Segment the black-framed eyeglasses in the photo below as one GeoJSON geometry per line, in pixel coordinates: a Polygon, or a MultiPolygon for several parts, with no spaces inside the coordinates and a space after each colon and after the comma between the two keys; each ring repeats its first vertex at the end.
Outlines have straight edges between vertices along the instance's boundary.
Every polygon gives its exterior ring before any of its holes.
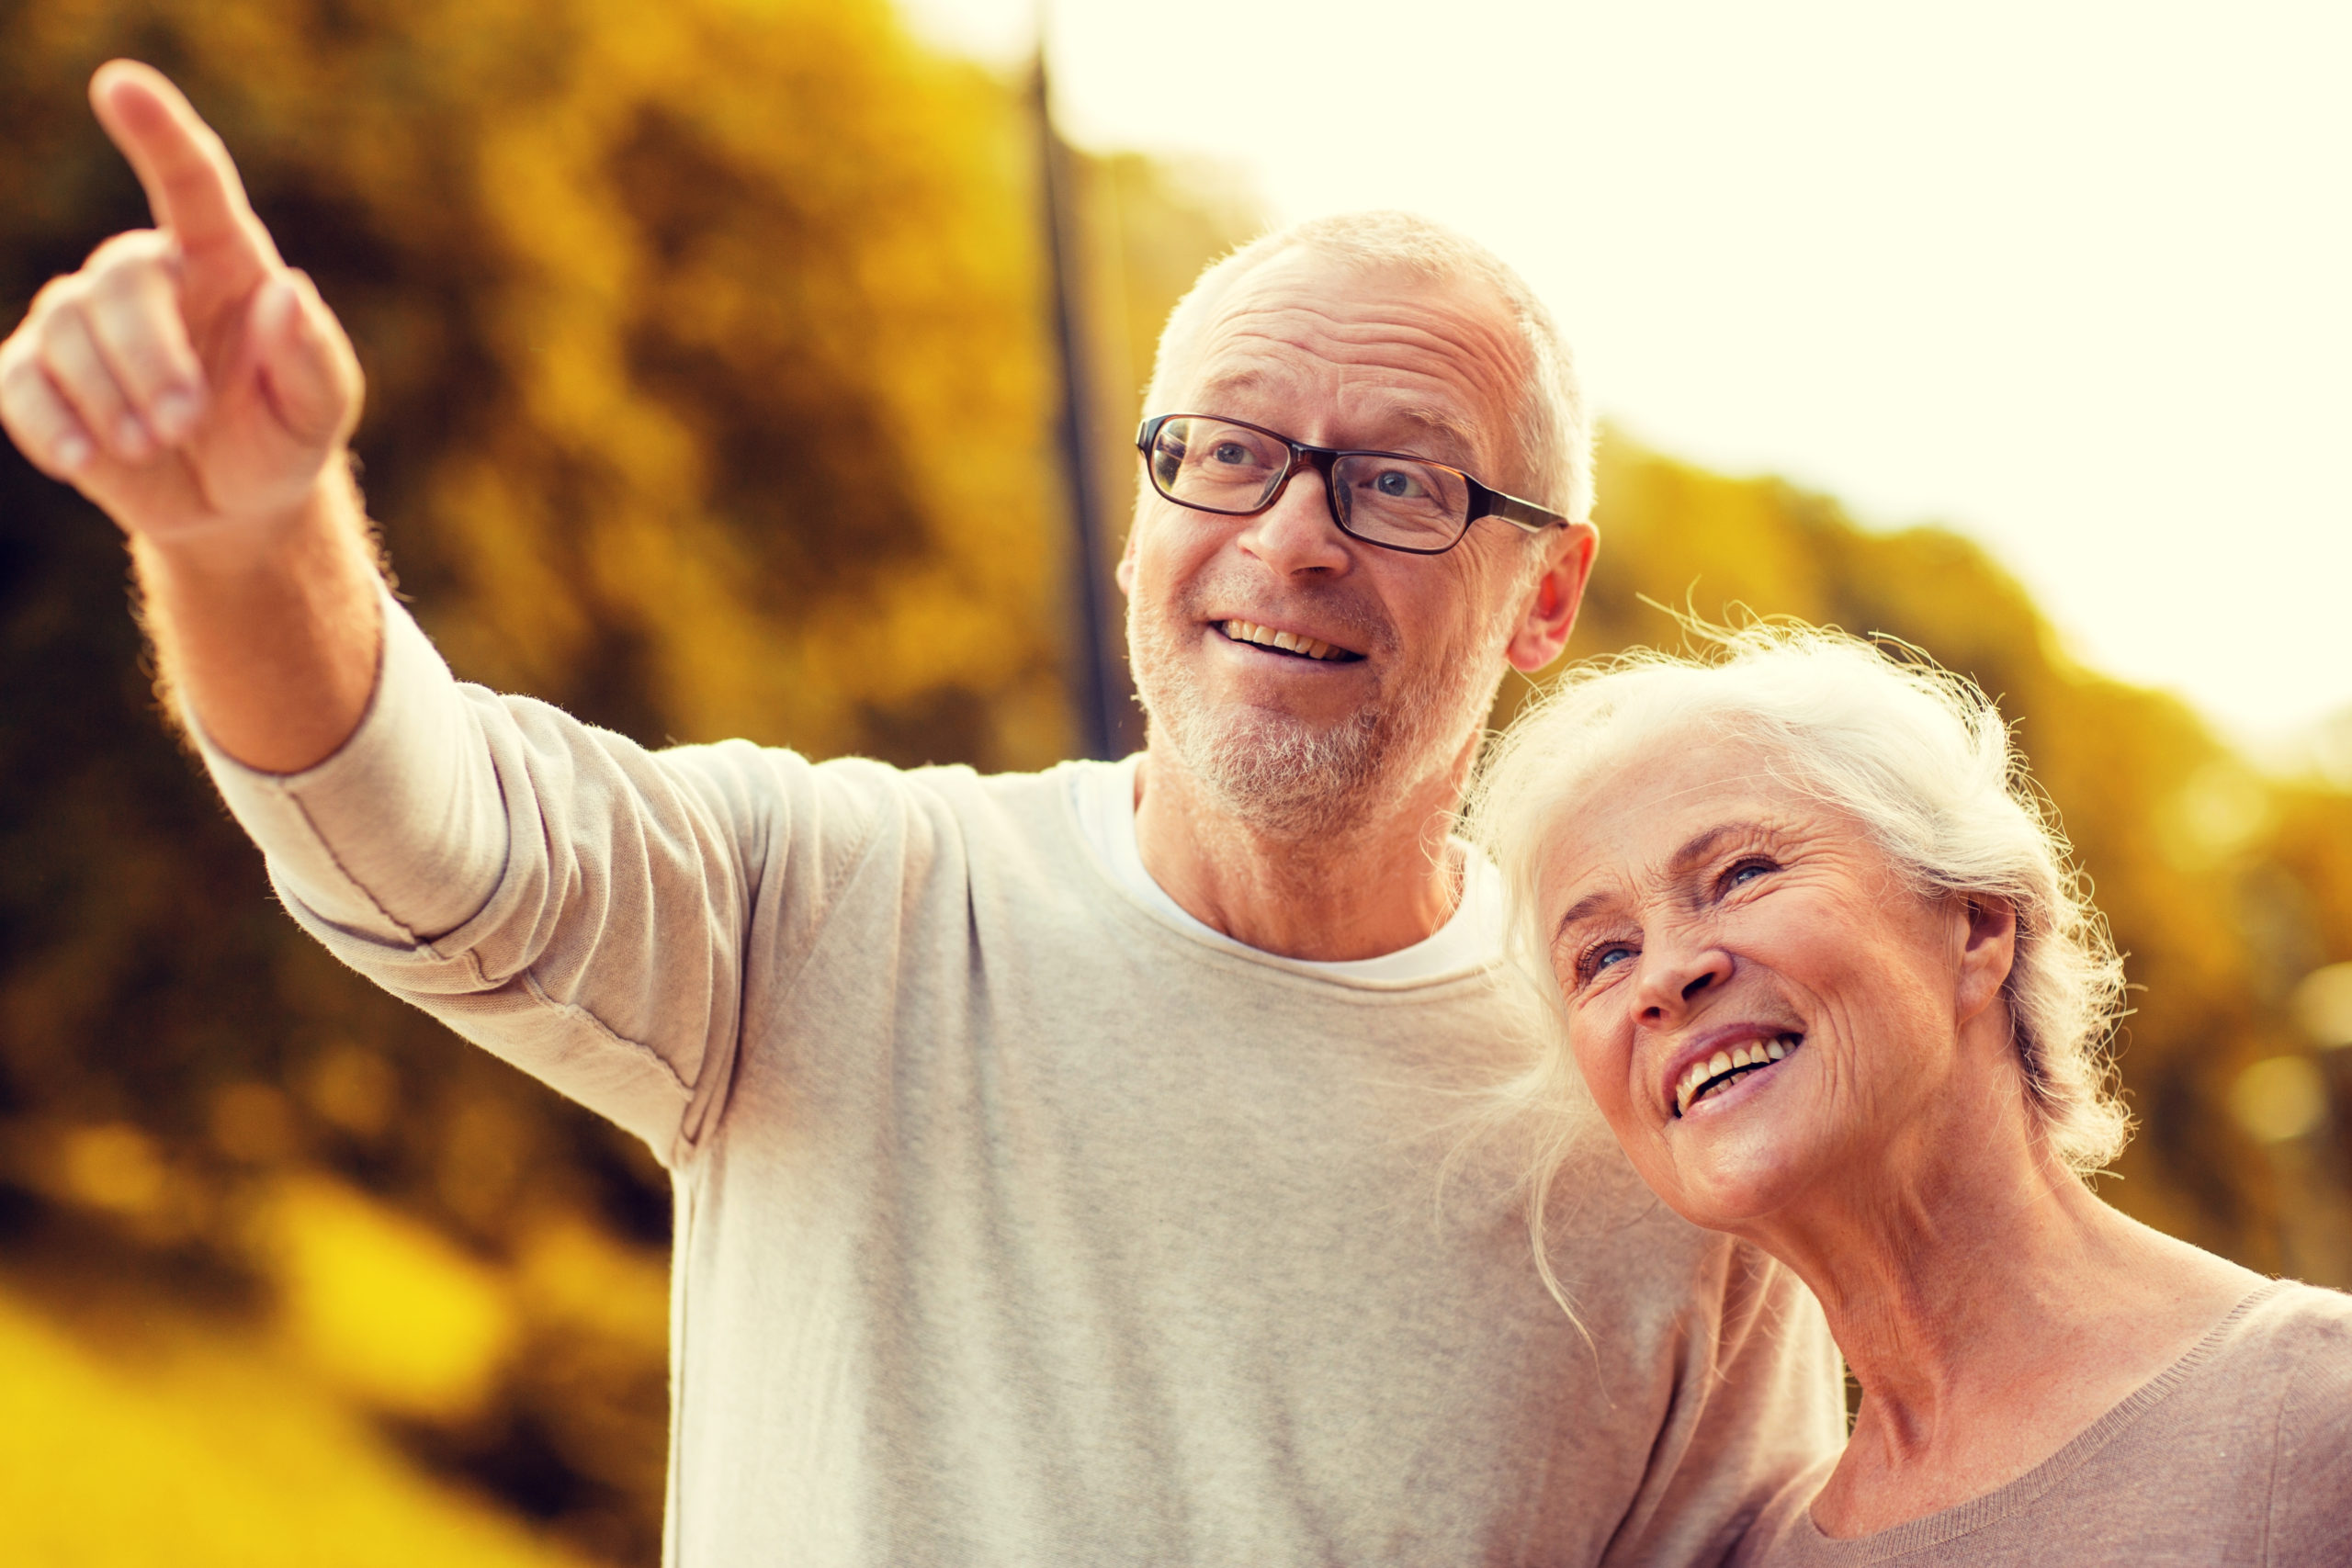
{"type": "Polygon", "coordinates": [[[1568,518],[1531,502],[1493,490],[1457,468],[1403,453],[1317,447],[1254,424],[1202,413],[1168,413],[1144,420],[1136,440],[1155,491],[1181,506],[1221,515],[1250,517],[1272,508],[1300,467],[1311,467],[1322,477],[1331,516],[1342,532],[1374,546],[1416,555],[1440,555],[1453,548],[1479,517],[1497,517],[1532,534],[1568,524],[1568,518]]]}

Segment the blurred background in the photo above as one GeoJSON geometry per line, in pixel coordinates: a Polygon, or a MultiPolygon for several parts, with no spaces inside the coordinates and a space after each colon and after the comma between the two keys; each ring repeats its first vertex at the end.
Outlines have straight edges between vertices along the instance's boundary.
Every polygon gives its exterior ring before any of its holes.
{"type": "MultiPolygon", "coordinates": [[[[1603,413],[1600,569],[1573,650],[1589,654],[1672,635],[1653,602],[1792,615],[1907,638],[1997,694],[2091,874],[2138,987],[2120,1059],[2142,1134],[2101,1190],[2127,1212],[2260,1269],[2352,1286],[2352,672],[2342,652],[2352,512],[2341,452],[2345,148],[2312,84],[2340,79],[2345,33],[2317,7],[2233,10],[2229,31],[2121,10],[2118,28],[1982,16],[1967,37],[1887,39],[1851,8],[1754,7],[1463,5],[1432,23],[1391,6],[1062,6],[1042,99],[1026,6],[868,0],[0,0],[0,316],[146,211],[82,96],[97,62],[130,53],[171,72],[232,147],[263,219],[346,321],[370,379],[358,450],[401,589],[462,676],[540,695],[650,743],[741,735],[812,752],[1018,769],[1131,742],[1105,571],[1132,501],[1131,432],[1159,321],[1201,265],[1270,222],[1348,205],[1415,205],[1498,245],[1549,296],[1580,345],[1603,413]]],[[[0,1562],[646,1564],[657,1560],[665,1422],[667,1185],[640,1147],[345,974],[272,908],[257,860],[157,718],[110,525],[0,451],[0,1562]]]]}

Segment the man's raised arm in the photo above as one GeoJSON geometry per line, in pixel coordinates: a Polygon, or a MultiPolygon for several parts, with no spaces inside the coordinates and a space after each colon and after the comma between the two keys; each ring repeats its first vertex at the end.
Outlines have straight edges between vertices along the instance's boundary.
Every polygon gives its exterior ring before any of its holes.
{"type": "Polygon", "coordinates": [[[93,76],[92,106],[144,186],[156,227],[108,239],[76,274],[51,281],[0,349],[0,424],[36,467],[79,488],[129,535],[164,672],[209,740],[237,761],[268,773],[293,773],[322,761],[348,738],[366,711],[379,663],[379,579],[345,454],[361,403],[361,377],[348,340],[306,276],[287,266],[251,208],[223,145],[168,80],[146,65],[116,60],[93,76]]]}
{"type": "Polygon", "coordinates": [[[747,904],[743,849],[776,809],[750,747],[676,763],[534,702],[461,686],[382,584],[345,453],[362,390],[353,348],[305,276],[288,267],[249,206],[227,152],[173,85],[147,66],[115,61],[94,77],[93,104],[144,184],[158,227],[108,239],[78,273],[48,285],[0,352],[0,418],[29,459],[104,507],[129,536],[164,672],[231,808],[263,850],[289,913],[355,968],[641,1135],[664,1158],[694,1136],[689,1111],[716,1102],[732,1052],[747,904]]]}

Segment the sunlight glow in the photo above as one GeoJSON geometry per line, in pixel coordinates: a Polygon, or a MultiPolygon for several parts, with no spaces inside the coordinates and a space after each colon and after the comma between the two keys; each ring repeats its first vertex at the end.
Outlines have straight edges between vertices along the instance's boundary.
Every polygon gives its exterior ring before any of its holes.
{"type": "MultiPolygon", "coordinates": [[[[1399,1],[1201,0],[1176,10],[1096,0],[1061,0],[1050,22],[1059,118],[1081,144],[1204,156],[1228,164],[1278,220],[1365,206],[1408,206],[1457,225],[1515,261],[1562,317],[1605,414],[1645,443],[1730,472],[1771,471],[1837,494],[1873,525],[1944,522],[1983,541],[2028,583],[2084,660],[2125,678],[2182,692],[2241,738],[2275,737],[2352,704],[2346,581],[2352,578],[2352,220],[2343,197],[2352,168],[2352,9],[2313,3],[2204,7],[2000,1],[1942,10],[1814,0],[1761,7],[1712,0],[1464,0],[1439,10],[1399,1]]],[[[1001,64],[1024,57],[1034,34],[1031,0],[903,0],[920,29],[1001,64]]]]}

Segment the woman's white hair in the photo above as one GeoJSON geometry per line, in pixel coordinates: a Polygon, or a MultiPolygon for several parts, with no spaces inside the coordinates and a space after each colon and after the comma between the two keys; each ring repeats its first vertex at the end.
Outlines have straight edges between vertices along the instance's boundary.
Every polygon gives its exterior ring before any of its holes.
{"type": "Polygon", "coordinates": [[[1544,1199],[1574,1137],[1563,1114],[1584,1091],[1568,1053],[1567,1009],[1553,964],[1539,884],[1553,831],[1595,783],[1652,744],[1697,737],[1739,740],[1764,751],[1779,778],[1853,818],[1920,894],[1999,898],[2016,911],[2016,953],[2004,990],[2030,1111],[2047,1149],[2082,1175],[2109,1164],[2129,1139],[2130,1121],[2116,1094],[2109,1043],[2124,1009],[2122,964],[2048,803],[2033,784],[1996,705],[1970,680],[1912,656],[1899,661],[1856,637],[1798,624],[1760,622],[1734,629],[1685,623],[1703,652],[1690,658],[1644,649],[1570,668],[1493,749],[1472,796],[1469,831],[1500,867],[1510,893],[1510,964],[1536,1002],[1543,1050],[1512,1095],[1523,1108],[1553,1112],[1557,1132],[1539,1152],[1533,1218],[1541,1253],[1544,1199]]]}
{"type": "Polygon", "coordinates": [[[1193,368],[1201,334],[1237,283],[1260,265],[1292,249],[1307,248],[1366,267],[1396,266],[1423,277],[1467,281],[1491,288],[1511,311],[1527,354],[1526,381],[1511,436],[1524,474],[1484,479],[1563,513],[1575,522],[1588,521],[1592,500],[1592,433],[1571,356],[1549,310],[1510,266],[1481,244],[1430,220],[1408,212],[1374,210],[1312,219],[1259,237],[1207,268],[1172,310],[1160,339],[1147,398],[1147,413],[1177,412],[1170,401],[1193,368]]]}

